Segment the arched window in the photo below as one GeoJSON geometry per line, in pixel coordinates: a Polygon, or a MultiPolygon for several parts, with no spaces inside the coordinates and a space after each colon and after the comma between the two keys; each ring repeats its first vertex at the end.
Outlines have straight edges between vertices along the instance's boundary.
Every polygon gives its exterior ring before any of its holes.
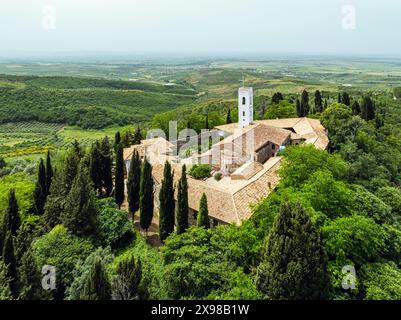
{"type": "Polygon", "coordinates": [[[245,105],[246,103],[246,99],[244,96],[242,99],[242,104],[245,105]]]}

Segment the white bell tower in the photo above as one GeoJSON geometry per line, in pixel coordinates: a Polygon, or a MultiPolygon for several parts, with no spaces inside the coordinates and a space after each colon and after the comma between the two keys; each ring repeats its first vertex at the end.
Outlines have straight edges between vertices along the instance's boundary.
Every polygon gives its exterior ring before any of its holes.
{"type": "Polygon", "coordinates": [[[249,87],[241,87],[243,88],[239,88],[238,95],[238,118],[239,128],[241,129],[246,127],[252,123],[253,121],[253,88],[249,87]]]}

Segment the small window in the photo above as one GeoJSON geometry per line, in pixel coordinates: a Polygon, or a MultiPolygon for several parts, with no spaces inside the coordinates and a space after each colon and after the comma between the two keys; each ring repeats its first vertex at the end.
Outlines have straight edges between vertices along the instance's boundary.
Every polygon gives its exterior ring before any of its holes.
{"type": "Polygon", "coordinates": [[[245,111],[243,111],[243,117],[245,117],[245,111]]]}
{"type": "Polygon", "coordinates": [[[245,105],[246,103],[246,99],[244,96],[242,99],[242,104],[245,105]]]}

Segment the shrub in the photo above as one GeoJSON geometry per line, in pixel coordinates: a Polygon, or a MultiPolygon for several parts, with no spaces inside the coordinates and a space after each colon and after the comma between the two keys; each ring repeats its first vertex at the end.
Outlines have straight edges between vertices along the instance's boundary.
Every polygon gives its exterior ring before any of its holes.
{"type": "Polygon", "coordinates": [[[99,208],[100,208],[98,217],[100,238],[101,242],[103,246],[111,246],[112,248],[116,248],[122,246],[127,243],[132,239],[134,235],[133,231],[132,224],[128,216],[127,212],[118,209],[113,199],[109,198],[110,199],[103,199],[98,201],[99,208]]]}
{"type": "Polygon", "coordinates": [[[216,181],[220,181],[222,178],[222,173],[218,172],[220,173],[216,173],[214,176],[214,177],[216,181]]]}
{"type": "Polygon", "coordinates": [[[209,178],[211,175],[211,169],[210,165],[202,164],[200,165],[195,165],[190,169],[189,174],[189,175],[195,179],[202,179],[209,178]]]}

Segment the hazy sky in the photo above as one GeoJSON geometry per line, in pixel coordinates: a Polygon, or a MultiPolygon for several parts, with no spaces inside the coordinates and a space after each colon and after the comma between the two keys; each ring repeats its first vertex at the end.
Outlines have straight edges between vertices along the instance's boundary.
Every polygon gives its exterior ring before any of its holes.
{"type": "MultiPolygon", "coordinates": [[[[129,52],[184,53],[212,53],[225,52],[248,53],[318,53],[379,55],[384,54],[401,56],[401,41],[398,34],[401,29],[401,0],[183,0],[0,0],[0,53],[19,51],[106,51],[129,52]],[[355,9],[355,29],[345,29],[343,25],[343,18],[351,12],[343,7],[351,4],[355,9]]],[[[348,19],[345,25],[350,26],[348,19]]]]}

